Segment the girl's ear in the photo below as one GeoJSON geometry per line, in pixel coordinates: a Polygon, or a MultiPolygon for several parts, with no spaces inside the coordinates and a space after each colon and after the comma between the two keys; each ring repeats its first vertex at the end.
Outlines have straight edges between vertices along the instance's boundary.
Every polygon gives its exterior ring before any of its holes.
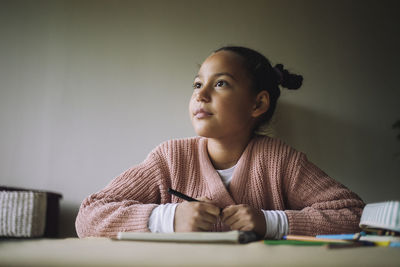
{"type": "Polygon", "coordinates": [[[255,118],[259,117],[269,109],[270,102],[269,98],[269,94],[266,90],[262,91],[256,96],[256,102],[253,108],[252,116],[255,118]]]}

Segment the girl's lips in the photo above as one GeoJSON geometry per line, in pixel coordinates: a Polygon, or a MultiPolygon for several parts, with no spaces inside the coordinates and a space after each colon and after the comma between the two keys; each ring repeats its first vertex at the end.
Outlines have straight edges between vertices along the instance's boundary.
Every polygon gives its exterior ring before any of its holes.
{"type": "Polygon", "coordinates": [[[206,113],[204,112],[200,112],[196,114],[195,117],[195,118],[200,119],[209,117],[213,114],[206,113]]]}
{"type": "Polygon", "coordinates": [[[206,118],[211,116],[214,115],[210,112],[209,112],[202,108],[198,109],[196,109],[194,113],[194,117],[198,119],[206,118]]]}

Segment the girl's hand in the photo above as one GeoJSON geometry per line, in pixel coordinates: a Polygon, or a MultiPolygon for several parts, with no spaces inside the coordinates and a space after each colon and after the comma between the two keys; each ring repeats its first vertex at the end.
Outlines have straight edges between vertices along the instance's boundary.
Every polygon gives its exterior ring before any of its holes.
{"type": "Polygon", "coordinates": [[[188,202],[186,201],[181,203],[176,207],[174,221],[174,231],[177,232],[206,231],[211,230],[212,226],[216,223],[220,213],[220,209],[212,204],[208,198],[199,198],[200,202],[188,202]]]}
{"type": "Polygon", "coordinates": [[[222,222],[227,225],[231,227],[232,230],[251,231],[256,232],[259,236],[264,237],[266,232],[266,223],[264,215],[261,210],[257,210],[247,205],[232,205],[225,208],[222,212],[222,222]]]}

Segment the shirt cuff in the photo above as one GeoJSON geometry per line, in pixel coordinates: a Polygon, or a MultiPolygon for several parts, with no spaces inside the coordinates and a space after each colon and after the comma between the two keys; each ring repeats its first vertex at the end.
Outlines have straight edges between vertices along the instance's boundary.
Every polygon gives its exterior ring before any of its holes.
{"type": "Polygon", "coordinates": [[[287,235],[288,231],[288,220],[286,215],[284,211],[274,210],[262,210],[264,214],[266,223],[266,232],[264,238],[265,239],[282,239],[283,236],[287,235]]]}
{"type": "Polygon", "coordinates": [[[174,216],[176,207],[179,203],[168,203],[166,204],[160,204],[158,207],[154,208],[150,215],[148,225],[149,230],[154,233],[170,233],[174,232],[174,216]]]}

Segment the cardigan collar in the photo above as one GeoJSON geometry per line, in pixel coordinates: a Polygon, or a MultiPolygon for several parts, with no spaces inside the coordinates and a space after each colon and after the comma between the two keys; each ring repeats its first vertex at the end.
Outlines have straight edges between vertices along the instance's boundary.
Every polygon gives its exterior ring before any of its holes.
{"type": "Polygon", "coordinates": [[[208,154],[207,145],[207,138],[201,137],[199,141],[199,150],[200,166],[205,180],[210,191],[213,202],[217,205],[222,208],[230,205],[234,205],[238,203],[242,203],[246,196],[247,192],[246,187],[248,170],[251,159],[251,153],[255,138],[251,139],[238,161],[235,168],[231,182],[229,186],[229,189],[225,187],[224,183],[212,164],[208,154]]]}

